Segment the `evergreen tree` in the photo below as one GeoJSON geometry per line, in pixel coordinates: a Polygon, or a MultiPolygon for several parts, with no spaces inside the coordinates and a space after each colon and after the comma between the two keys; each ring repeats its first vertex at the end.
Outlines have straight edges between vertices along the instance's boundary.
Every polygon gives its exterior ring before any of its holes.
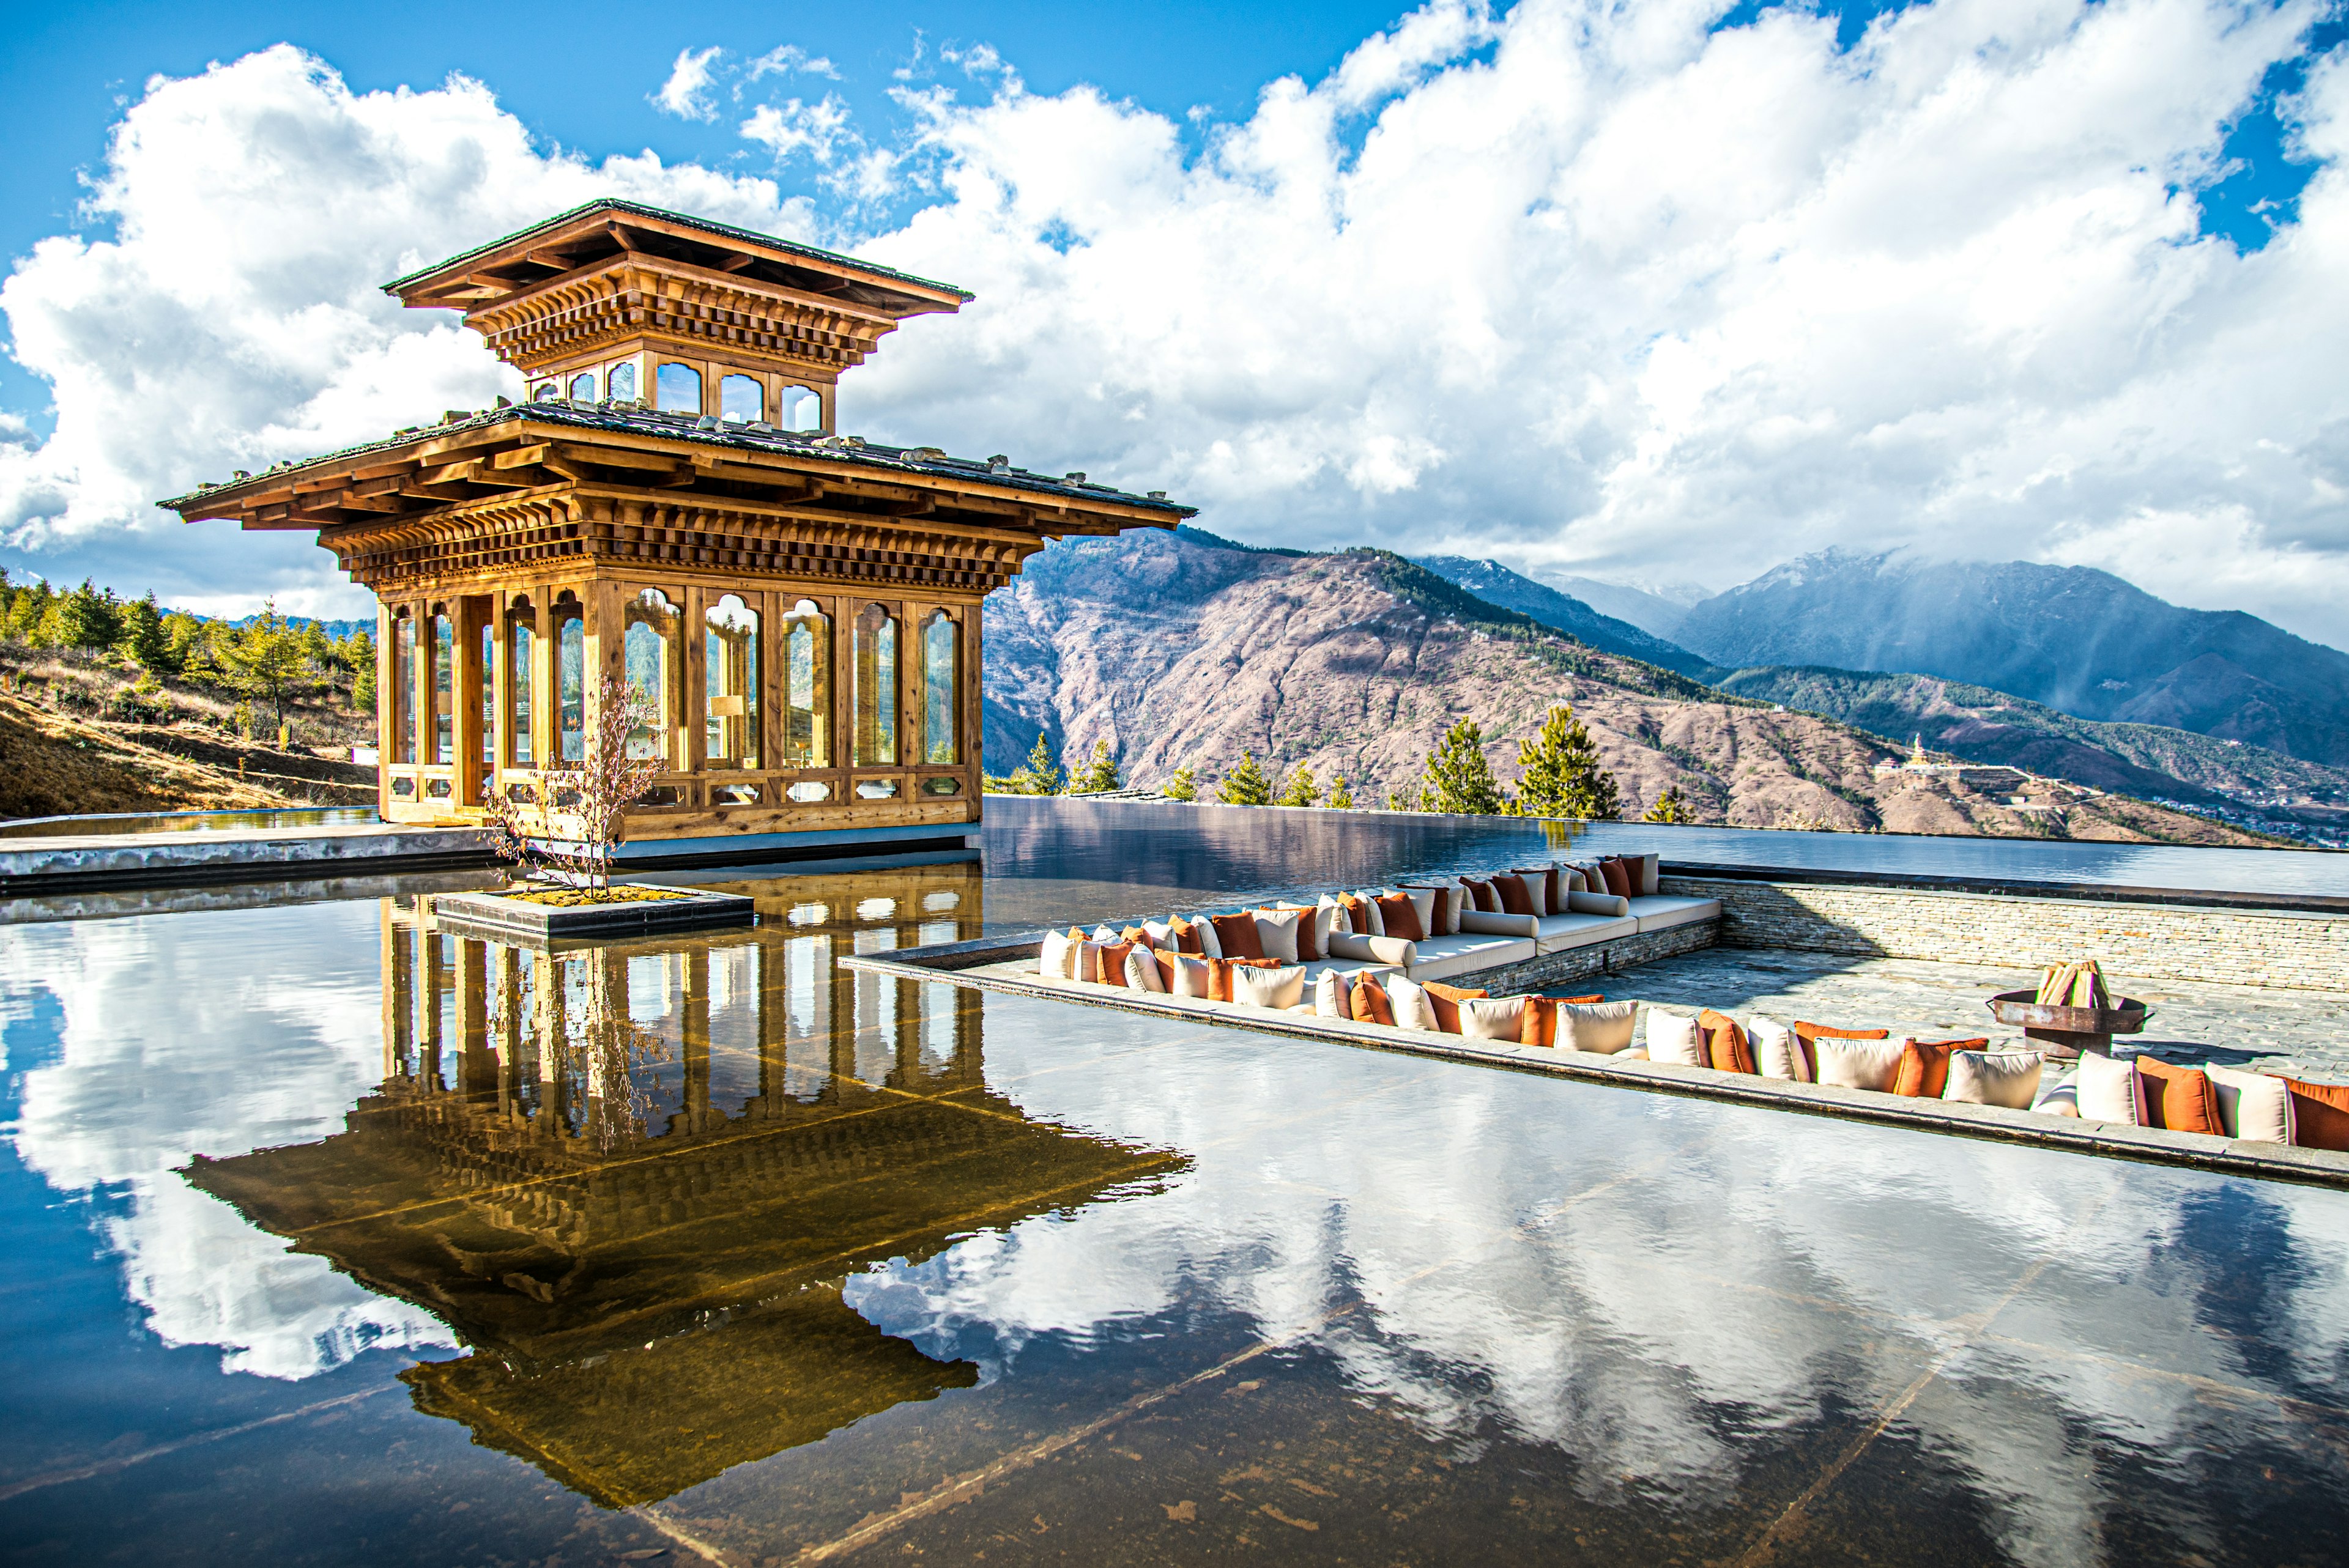
{"type": "Polygon", "coordinates": [[[1327,803],[1332,810],[1351,810],[1355,806],[1349,781],[1343,774],[1340,774],[1333,779],[1327,803]]]}
{"type": "Polygon", "coordinates": [[[1643,815],[1642,820],[1650,823],[1680,824],[1689,821],[1687,802],[1675,786],[1668,786],[1643,815]]]}
{"type": "Polygon", "coordinates": [[[1216,794],[1217,800],[1223,804],[1243,806],[1264,806],[1271,800],[1271,783],[1248,750],[1244,749],[1240,762],[1223,779],[1216,794]]]}
{"type": "Polygon", "coordinates": [[[16,593],[10,607],[7,634],[12,639],[29,643],[35,641],[54,601],[54,593],[46,582],[37,578],[16,593]]]}
{"type": "Polygon", "coordinates": [[[1599,752],[1583,723],[1575,718],[1568,704],[1551,707],[1535,741],[1519,741],[1521,809],[1526,815],[1611,820],[1621,813],[1619,792],[1614,778],[1601,767],[1599,752]]]}
{"type": "Polygon", "coordinates": [[[1100,792],[1118,789],[1123,787],[1119,768],[1105,739],[1097,739],[1091,758],[1085,767],[1071,779],[1071,792],[1100,792]]]}
{"type": "Polygon", "coordinates": [[[100,591],[87,577],[81,585],[64,596],[57,606],[57,637],[61,645],[80,649],[111,648],[119,639],[121,629],[119,607],[111,591],[100,591]]]}
{"type": "Polygon", "coordinates": [[[147,672],[168,672],[171,666],[171,647],[164,630],[163,618],[151,593],[123,607],[122,628],[119,647],[125,657],[147,672]]]}
{"type": "Polygon", "coordinates": [[[1059,763],[1053,758],[1047,733],[1040,731],[1026,763],[1012,775],[1020,793],[1037,795],[1057,795],[1063,792],[1064,785],[1059,763]]]}
{"type": "Polygon", "coordinates": [[[1197,786],[1195,770],[1188,765],[1174,769],[1162,792],[1171,800],[1187,803],[1196,802],[1197,786]]]}
{"type": "Polygon", "coordinates": [[[227,670],[237,689],[251,696],[266,697],[273,705],[278,726],[285,726],[285,696],[303,685],[307,665],[298,638],[274,612],[274,600],[265,602],[264,612],[239,634],[224,651],[227,670]]]}
{"type": "Polygon", "coordinates": [[[1423,796],[1427,810],[1456,814],[1504,814],[1507,809],[1482,748],[1481,727],[1465,717],[1451,727],[1427,761],[1423,796]]]}
{"type": "Polygon", "coordinates": [[[1309,768],[1301,764],[1287,778],[1273,804],[1288,807],[1312,807],[1319,799],[1319,786],[1309,768]]]}
{"type": "Polygon", "coordinates": [[[357,665],[350,705],[355,712],[372,717],[378,713],[378,677],[375,663],[371,658],[357,665]]]}
{"type": "Polygon", "coordinates": [[[327,636],[321,623],[313,620],[306,623],[298,633],[298,644],[305,659],[313,667],[322,670],[333,667],[337,664],[336,648],[327,636]]]}

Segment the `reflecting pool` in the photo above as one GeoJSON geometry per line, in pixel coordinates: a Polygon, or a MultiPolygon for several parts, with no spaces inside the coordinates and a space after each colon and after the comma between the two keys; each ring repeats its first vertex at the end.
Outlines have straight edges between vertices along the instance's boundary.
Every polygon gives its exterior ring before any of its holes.
{"type": "Polygon", "coordinates": [[[832,958],[1255,887],[1366,878],[1388,865],[1525,861],[1541,838],[1363,831],[1185,847],[1146,827],[1071,844],[1007,813],[990,825],[988,862],[730,882],[761,903],[755,929],[555,952],[435,930],[415,890],[144,913],[0,927],[7,1156],[0,1161],[0,1521],[13,1562],[580,1563],[880,1559],[1180,1563],[1256,1551],[1278,1559],[1572,1562],[2335,1562],[2349,1478],[2349,1196],[1816,1119],[842,972],[832,958]]]}

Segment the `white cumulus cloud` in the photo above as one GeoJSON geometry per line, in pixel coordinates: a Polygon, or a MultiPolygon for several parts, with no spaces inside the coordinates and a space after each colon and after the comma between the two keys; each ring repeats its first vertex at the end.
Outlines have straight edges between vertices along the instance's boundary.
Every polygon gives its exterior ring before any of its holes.
{"type": "MultiPolygon", "coordinates": [[[[2320,0],[1941,0],[1881,16],[1847,50],[1832,18],[1785,8],[1721,29],[1722,0],[1526,0],[1508,10],[1438,0],[1362,44],[1321,81],[1276,80],[1244,118],[1195,132],[1086,86],[1040,95],[989,50],[960,50],[965,85],[898,88],[904,133],[857,127],[834,94],[753,106],[740,132],[811,181],[823,204],[786,203],[774,185],[639,157],[591,164],[537,147],[481,85],[353,96],[321,65],[284,48],[150,89],[128,113],[91,204],[117,239],[45,241],[1,294],[20,360],[56,387],[57,434],[0,431],[0,525],[41,571],[122,539],[148,502],[191,481],[478,404],[510,381],[455,328],[388,310],[373,284],[604,190],[813,238],[978,291],[960,316],[914,321],[843,388],[846,428],[1174,491],[1216,530],[1255,540],[1490,552],[1526,567],[1721,588],[1826,545],[2102,565],[2182,603],[2251,609],[2306,634],[2349,644],[2349,67],[2336,50],[2277,111],[2314,176],[2269,245],[2250,254],[2201,232],[2195,192],[2223,172],[2226,133],[2321,14],[2320,0]]],[[[330,566],[293,541],[216,541],[217,567],[173,557],[191,593],[329,592],[330,566]]],[[[662,90],[715,113],[722,61],[688,49],[662,90]]],[[[740,83],[829,64],[776,55],[733,70],[740,83]]]]}
{"type": "Polygon", "coordinates": [[[721,47],[712,46],[698,50],[688,48],[680,50],[662,88],[650,99],[661,111],[684,119],[709,121],[716,118],[716,106],[710,90],[717,62],[723,53],[721,47]]]}

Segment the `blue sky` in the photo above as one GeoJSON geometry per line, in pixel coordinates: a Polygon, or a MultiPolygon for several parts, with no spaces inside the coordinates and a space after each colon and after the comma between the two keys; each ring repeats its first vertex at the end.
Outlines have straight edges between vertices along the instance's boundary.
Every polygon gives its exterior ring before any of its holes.
{"type": "Polygon", "coordinates": [[[2261,613],[2311,636],[2349,644],[2349,54],[2341,0],[1951,0],[1815,11],[1703,0],[1534,0],[1306,6],[410,7],[125,4],[11,10],[0,62],[11,112],[0,181],[8,359],[0,363],[0,564],[235,611],[266,592],[307,613],[349,614],[365,603],[313,546],[162,526],[150,501],[194,482],[485,402],[512,379],[460,333],[386,305],[376,283],[603,190],[844,246],[978,290],[971,310],[905,331],[843,393],[861,432],[1077,469],[1202,504],[1207,526],[1245,540],[1451,550],[1680,593],[1716,591],[1818,547],[1887,548],[2104,566],[2180,603],[2261,613]]]}

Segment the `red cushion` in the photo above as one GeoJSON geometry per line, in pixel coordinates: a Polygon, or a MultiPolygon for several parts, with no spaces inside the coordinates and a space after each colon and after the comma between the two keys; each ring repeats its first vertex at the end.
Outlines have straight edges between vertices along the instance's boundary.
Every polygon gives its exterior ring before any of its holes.
{"type": "Polygon", "coordinates": [[[1522,878],[1514,874],[1496,876],[1493,882],[1499,894],[1503,912],[1514,914],[1527,915],[1537,914],[1532,901],[1533,895],[1522,878]]]}
{"type": "Polygon", "coordinates": [[[1620,860],[1609,859],[1601,861],[1599,867],[1609,892],[1616,896],[1627,898],[1633,897],[1636,892],[1628,868],[1620,860]]]}
{"type": "Polygon", "coordinates": [[[1386,935],[1413,942],[1427,940],[1429,934],[1422,927],[1415,903],[1407,892],[1379,897],[1375,900],[1386,935]]]}
{"type": "Polygon", "coordinates": [[[1216,932],[1223,957],[1229,959],[1264,957],[1253,915],[1243,914],[1210,916],[1210,923],[1216,932]]]}
{"type": "Polygon", "coordinates": [[[1463,879],[1475,910],[1497,913],[1501,909],[1499,897],[1492,882],[1485,880],[1463,879]]]}
{"type": "Polygon", "coordinates": [[[2285,1078],[2292,1119],[2292,1140],[2296,1146],[2349,1151],[2349,1085],[2314,1082],[2285,1078]]]}

